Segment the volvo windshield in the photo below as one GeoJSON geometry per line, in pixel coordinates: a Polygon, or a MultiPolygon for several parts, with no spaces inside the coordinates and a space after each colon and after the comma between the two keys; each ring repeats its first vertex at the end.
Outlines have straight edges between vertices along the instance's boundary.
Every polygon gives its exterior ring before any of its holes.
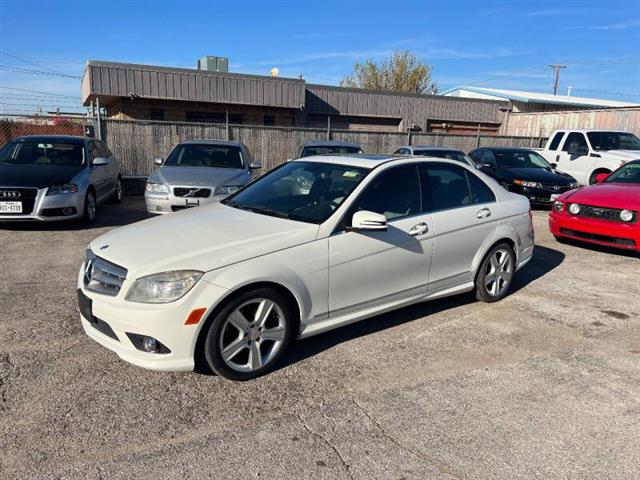
{"type": "Polygon", "coordinates": [[[243,161],[240,148],[232,145],[198,144],[183,144],[177,146],[172,152],[167,159],[164,166],[193,167],[209,167],[239,169],[243,169],[243,161]]]}

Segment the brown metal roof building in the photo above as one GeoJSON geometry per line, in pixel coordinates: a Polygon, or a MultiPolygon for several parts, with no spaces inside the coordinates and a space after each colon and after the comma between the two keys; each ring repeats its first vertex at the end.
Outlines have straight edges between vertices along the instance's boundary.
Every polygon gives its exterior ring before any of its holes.
{"type": "Polygon", "coordinates": [[[333,129],[401,131],[413,126],[425,131],[447,131],[453,133],[495,133],[502,121],[507,102],[375,91],[308,84],[301,79],[261,76],[202,70],[97,61],[88,61],[81,82],[82,100],[86,106],[97,100],[111,118],[180,121],[226,122],[238,124],[323,127],[330,122],[333,129]]]}

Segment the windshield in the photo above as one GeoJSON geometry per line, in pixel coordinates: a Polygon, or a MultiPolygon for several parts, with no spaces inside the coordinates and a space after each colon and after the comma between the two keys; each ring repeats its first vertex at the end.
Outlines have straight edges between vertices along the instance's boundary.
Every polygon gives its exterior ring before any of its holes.
{"type": "Polygon", "coordinates": [[[84,145],[80,142],[50,141],[44,140],[28,140],[26,141],[18,141],[9,143],[0,150],[0,164],[19,165],[34,165],[79,166],[84,164],[84,145]]]}
{"type": "Polygon", "coordinates": [[[613,132],[591,132],[586,134],[594,150],[640,150],[640,139],[634,135],[629,133],[613,132]]]}
{"type": "Polygon", "coordinates": [[[169,156],[164,164],[166,166],[197,167],[209,167],[220,168],[243,169],[243,162],[241,153],[239,147],[235,146],[208,144],[183,144],[176,147],[169,156]]]}
{"type": "Polygon", "coordinates": [[[506,169],[517,168],[541,168],[551,170],[552,168],[550,164],[540,155],[531,151],[515,151],[494,151],[498,165],[502,168],[506,169]]]}
{"type": "Polygon", "coordinates": [[[640,161],[635,161],[627,164],[611,174],[605,180],[606,183],[623,183],[640,184],[640,161]]]}
{"type": "Polygon", "coordinates": [[[270,172],[223,202],[229,206],[288,219],[318,224],[324,222],[341,204],[366,175],[369,169],[340,165],[297,161],[288,163],[270,172]]]}
{"type": "Polygon", "coordinates": [[[474,166],[474,164],[468,156],[462,152],[453,150],[414,150],[414,155],[421,155],[454,160],[463,163],[465,163],[471,166],[474,166]]]}
{"type": "Polygon", "coordinates": [[[311,147],[306,147],[304,148],[300,157],[304,157],[316,155],[339,154],[356,154],[363,153],[362,149],[358,147],[342,146],[315,146],[311,147]]]}

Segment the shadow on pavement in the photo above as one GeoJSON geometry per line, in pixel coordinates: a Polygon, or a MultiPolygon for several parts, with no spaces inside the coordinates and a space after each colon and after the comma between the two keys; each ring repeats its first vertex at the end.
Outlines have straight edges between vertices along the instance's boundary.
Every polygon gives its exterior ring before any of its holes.
{"type": "Polygon", "coordinates": [[[86,230],[98,228],[124,226],[145,219],[149,217],[145,207],[144,199],[141,195],[134,197],[124,197],[122,204],[103,204],[98,207],[96,221],[92,224],[86,225],[78,221],[70,221],[48,222],[32,221],[0,222],[0,229],[19,231],[69,231],[86,230]]]}
{"type": "MultiPolygon", "coordinates": [[[[322,352],[339,344],[361,336],[367,335],[388,329],[404,323],[453,308],[477,302],[473,293],[469,293],[417,304],[360,321],[292,344],[290,349],[284,356],[282,361],[276,369],[281,369],[322,352]]],[[[511,288],[512,294],[545,275],[560,265],[564,261],[565,255],[561,252],[547,247],[535,246],[533,259],[526,266],[517,273],[511,288]]]]}

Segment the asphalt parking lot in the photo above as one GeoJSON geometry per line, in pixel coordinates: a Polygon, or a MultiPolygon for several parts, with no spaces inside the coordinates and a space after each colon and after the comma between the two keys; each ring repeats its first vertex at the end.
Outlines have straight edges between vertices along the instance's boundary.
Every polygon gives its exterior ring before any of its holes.
{"type": "Polygon", "coordinates": [[[558,243],[547,232],[545,211],[533,212],[538,244],[533,261],[518,274],[513,294],[497,304],[481,304],[467,295],[414,306],[297,343],[277,372],[247,383],[235,383],[202,374],[150,372],[127,364],[83,334],[76,307],[75,278],[88,242],[115,226],[145,218],[141,199],[127,199],[123,205],[102,207],[96,226],[86,229],[71,225],[0,225],[0,478],[141,478],[478,479],[638,479],[640,466],[640,257],[611,250],[558,243]]]}

